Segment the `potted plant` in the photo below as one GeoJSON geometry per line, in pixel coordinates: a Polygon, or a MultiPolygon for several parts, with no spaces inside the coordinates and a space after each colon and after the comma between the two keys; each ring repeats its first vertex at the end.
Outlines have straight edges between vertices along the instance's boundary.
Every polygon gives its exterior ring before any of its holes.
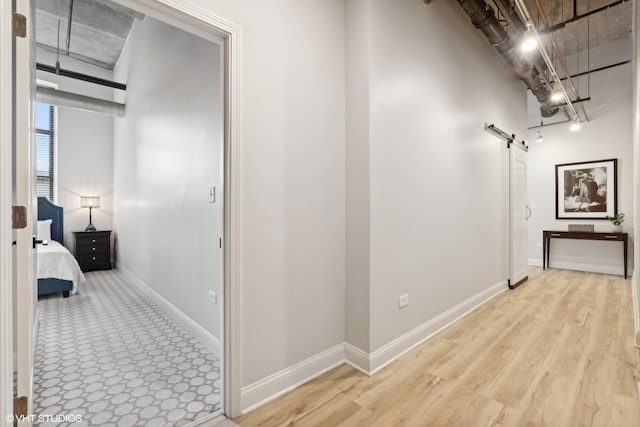
{"type": "Polygon", "coordinates": [[[622,224],[624,221],[625,214],[623,213],[619,213],[614,216],[607,216],[607,219],[611,221],[614,226],[614,232],[622,232],[623,230],[622,224]]]}

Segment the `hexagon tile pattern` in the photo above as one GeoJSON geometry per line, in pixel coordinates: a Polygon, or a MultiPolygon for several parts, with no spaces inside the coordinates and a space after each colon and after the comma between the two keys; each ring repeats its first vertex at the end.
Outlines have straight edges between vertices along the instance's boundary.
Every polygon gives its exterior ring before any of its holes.
{"type": "Polygon", "coordinates": [[[62,423],[42,422],[42,426],[59,425],[86,426],[180,426],[214,412],[220,409],[220,362],[140,290],[116,270],[86,273],[86,282],[80,285],[78,294],[63,299],[60,295],[41,297],[38,303],[40,319],[34,369],[34,414],[55,416],[54,420],[63,419],[62,423]],[[82,415],[82,423],[64,422],[64,415],[82,415]]]}

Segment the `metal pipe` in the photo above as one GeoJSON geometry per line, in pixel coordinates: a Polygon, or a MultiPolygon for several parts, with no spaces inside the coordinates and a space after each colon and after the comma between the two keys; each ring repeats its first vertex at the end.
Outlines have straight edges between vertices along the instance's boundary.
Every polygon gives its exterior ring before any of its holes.
{"type": "MultiPolygon", "coordinates": [[[[549,39],[555,52],[559,62],[564,72],[568,82],[574,93],[576,99],[580,99],[578,91],[570,76],[565,60],[561,53],[557,44],[554,36],[550,34],[549,39]]],[[[545,27],[549,27],[547,18],[545,13],[539,0],[534,0],[537,9],[541,20],[545,27]]],[[[580,104],[579,107],[582,111],[583,114],[586,121],[589,121],[589,118],[587,114],[583,104],[580,104]]]]}
{"type": "Polygon", "coordinates": [[[60,75],[61,76],[67,77],[88,82],[118,89],[122,90],[126,90],[126,84],[119,83],[104,79],[72,71],[54,67],[40,63],[36,63],[36,69],[42,71],[60,75]]]}
{"type": "Polygon", "coordinates": [[[541,77],[535,69],[523,58],[515,47],[507,31],[498,20],[493,9],[482,0],[457,0],[459,4],[469,17],[474,26],[482,32],[490,43],[494,46],[506,61],[531,91],[541,105],[543,117],[550,117],[555,114],[558,110],[551,98],[551,92],[548,86],[544,84],[541,77]]]}
{"type": "Polygon", "coordinates": [[[74,0],[69,0],[70,2],[69,11],[68,26],[67,30],[66,47],[66,55],[68,56],[70,52],[70,47],[71,27],[72,23],[73,7],[74,0]]]}
{"type": "Polygon", "coordinates": [[[95,98],[59,90],[53,88],[41,86],[36,86],[36,100],[42,102],[53,105],[72,108],[120,117],[123,117],[125,113],[125,105],[111,101],[95,98]]]}

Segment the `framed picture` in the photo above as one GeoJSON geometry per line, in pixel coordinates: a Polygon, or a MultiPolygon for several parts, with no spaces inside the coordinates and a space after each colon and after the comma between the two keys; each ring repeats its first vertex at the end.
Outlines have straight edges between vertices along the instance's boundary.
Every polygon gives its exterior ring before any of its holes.
{"type": "Polygon", "coordinates": [[[604,160],[556,165],[556,219],[604,219],[608,216],[613,216],[617,214],[617,159],[604,160]]]}

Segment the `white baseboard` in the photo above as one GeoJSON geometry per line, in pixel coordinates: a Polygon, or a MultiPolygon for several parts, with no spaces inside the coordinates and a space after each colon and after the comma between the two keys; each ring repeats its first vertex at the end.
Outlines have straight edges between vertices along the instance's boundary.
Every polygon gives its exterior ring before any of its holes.
{"type": "MultiPolygon", "coordinates": [[[[552,268],[572,270],[598,273],[614,275],[623,275],[624,273],[623,267],[617,266],[611,266],[591,264],[586,264],[561,261],[554,261],[552,267],[546,267],[548,268],[552,268]]],[[[529,258],[527,263],[531,266],[542,267],[542,258],[529,258]]],[[[633,270],[630,266],[629,268],[628,275],[632,274],[633,270]]]]}
{"type": "Polygon", "coordinates": [[[624,271],[623,267],[592,264],[586,264],[570,262],[562,261],[554,261],[551,267],[552,268],[564,269],[581,271],[598,273],[614,275],[623,275],[624,271]]]}
{"type": "Polygon", "coordinates": [[[406,353],[457,321],[473,310],[499,294],[509,289],[506,281],[501,281],[457,305],[387,344],[371,353],[369,358],[370,376],[406,353]]]}
{"type": "Polygon", "coordinates": [[[207,331],[176,307],[164,298],[138,277],[125,267],[119,264],[116,269],[143,292],[168,314],[174,321],[179,324],[189,333],[212,353],[216,358],[221,359],[221,344],[220,340],[207,331]]]}
{"type": "MultiPolygon", "coordinates": [[[[624,275],[624,270],[622,266],[614,266],[600,265],[588,263],[588,264],[579,263],[563,261],[553,261],[551,267],[547,266],[547,268],[552,268],[572,270],[598,273],[614,275],[624,275]]],[[[528,260],[529,265],[542,267],[542,259],[530,258],[528,260]]]]}
{"type": "Polygon", "coordinates": [[[253,384],[242,388],[241,406],[243,414],[267,403],[286,393],[344,363],[345,359],[344,342],[283,370],[267,377],[253,384]]]}
{"type": "Polygon", "coordinates": [[[356,369],[365,374],[370,376],[371,369],[370,362],[370,358],[369,354],[354,346],[346,342],[344,345],[345,358],[345,362],[356,369]]]}
{"type": "Polygon", "coordinates": [[[290,367],[243,388],[241,401],[243,415],[265,404],[340,365],[346,363],[363,373],[370,376],[376,372],[460,319],[479,306],[508,289],[507,282],[503,280],[466,300],[442,314],[407,333],[370,354],[348,343],[340,344],[290,367]]]}

